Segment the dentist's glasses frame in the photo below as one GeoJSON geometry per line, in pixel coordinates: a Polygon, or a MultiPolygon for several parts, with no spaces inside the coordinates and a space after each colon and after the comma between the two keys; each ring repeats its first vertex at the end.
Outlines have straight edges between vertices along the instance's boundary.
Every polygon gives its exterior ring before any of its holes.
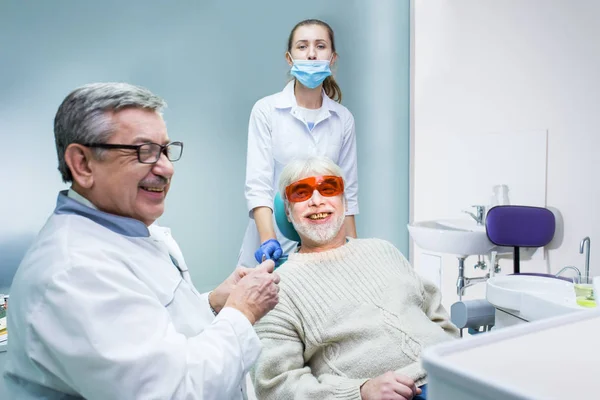
{"type": "Polygon", "coordinates": [[[162,145],[150,142],[138,145],[112,144],[105,144],[101,143],[91,144],[83,144],[84,146],[92,148],[111,149],[119,149],[136,150],[138,159],[139,162],[145,164],[154,164],[158,162],[161,154],[165,154],[168,160],[172,162],[178,161],[181,157],[183,153],[183,142],[177,141],[162,145]]]}

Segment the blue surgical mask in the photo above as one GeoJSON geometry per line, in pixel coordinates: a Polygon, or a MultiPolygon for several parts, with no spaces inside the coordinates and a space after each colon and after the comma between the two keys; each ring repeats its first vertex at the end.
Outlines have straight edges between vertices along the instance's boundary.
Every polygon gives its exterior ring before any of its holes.
{"type": "Polygon", "coordinates": [[[330,68],[330,60],[293,60],[293,65],[290,72],[300,83],[309,88],[313,89],[319,86],[326,78],[332,74],[330,68]]]}

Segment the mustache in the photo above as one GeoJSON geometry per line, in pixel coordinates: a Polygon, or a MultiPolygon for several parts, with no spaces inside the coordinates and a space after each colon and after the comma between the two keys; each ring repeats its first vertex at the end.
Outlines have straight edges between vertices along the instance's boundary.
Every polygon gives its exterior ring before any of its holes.
{"type": "Polygon", "coordinates": [[[148,179],[141,182],[140,181],[140,186],[165,186],[169,183],[169,179],[159,175],[157,175],[152,179],[148,179]]]}

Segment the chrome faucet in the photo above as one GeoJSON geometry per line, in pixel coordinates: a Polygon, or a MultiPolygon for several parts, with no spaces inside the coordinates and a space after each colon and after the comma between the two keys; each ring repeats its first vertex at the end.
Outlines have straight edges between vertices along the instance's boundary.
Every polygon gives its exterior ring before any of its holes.
{"type": "Polygon", "coordinates": [[[463,210],[464,213],[468,214],[476,221],[477,225],[484,225],[485,213],[485,206],[478,205],[474,205],[471,207],[475,207],[476,211],[476,214],[473,213],[469,211],[463,210]]]}
{"type": "Polygon", "coordinates": [[[464,267],[465,257],[458,257],[459,263],[459,272],[456,284],[457,290],[457,294],[459,297],[459,301],[461,301],[465,289],[478,283],[487,281],[490,277],[489,271],[485,276],[477,277],[465,277],[464,272],[464,267]]]}
{"type": "Polygon", "coordinates": [[[586,279],[589,279],[589,270],[590,250],[590,246],[591,242],[589,237],[585,237],[580,243],[580,251],[579,249],[580,254],[584,254],[584,248],[586,248],[586,253],[585,266],[584,271],[585,269],[585,275],[584,275],[586,279]],[[585,245],[587,242],[587,248],[585,245]]]}
{"type": "Polygon", "coordinates": [[[565,271],[569,269],[571,269],[575,271],[577,275],[578,281],[579,282],[581,282],[581,273],[579,269],[577,267],[573,266],[564,266],[559,272],[554,275],[557,277],[558,277],[565,271]]]}

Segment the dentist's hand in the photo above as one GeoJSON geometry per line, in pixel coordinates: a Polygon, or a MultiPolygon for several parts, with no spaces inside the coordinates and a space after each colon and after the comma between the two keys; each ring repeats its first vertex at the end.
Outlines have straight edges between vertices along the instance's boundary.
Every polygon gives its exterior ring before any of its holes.
{"type": "Polygon", "coordinates": [[[280,243],[275,239],[269,239],[260,245],[259,249],[254,253],[256,261],[259,263],[263,262],[263,260],[270,260],[277,261],[281,256],[283,252],[280,243]]]}
{"type": "Polygon", "coordinates": [[[235,285],[224,306],[235,308],[242,312],[248,319],[252,325],[254,324],[276,306],[279,300],[278,295],[279,289],[278,284],[280,280],[279,275],[273,272],[275,263],[271,260],[267,260],[249,272],[235,285]]]}
{"type": "Polygon", "coordinates": [[[413,380],[406,376],[398,374],[390,370],[389,372],[369,380],[362,385],[360,389],[361,399],[366,400],[411,400],[414,396],[422,393],[421,389],[417,388],[413,380]]]}
{"type": "Polygon", "coordinates": [[[236,284],[246,275],[254,269],[241,266],[236,268],[234,272],[224,281],[216,288],[209,294],[208,300],[212,308],[218,313],[224,306],[231,292],[235,287],[236,284]]]}

